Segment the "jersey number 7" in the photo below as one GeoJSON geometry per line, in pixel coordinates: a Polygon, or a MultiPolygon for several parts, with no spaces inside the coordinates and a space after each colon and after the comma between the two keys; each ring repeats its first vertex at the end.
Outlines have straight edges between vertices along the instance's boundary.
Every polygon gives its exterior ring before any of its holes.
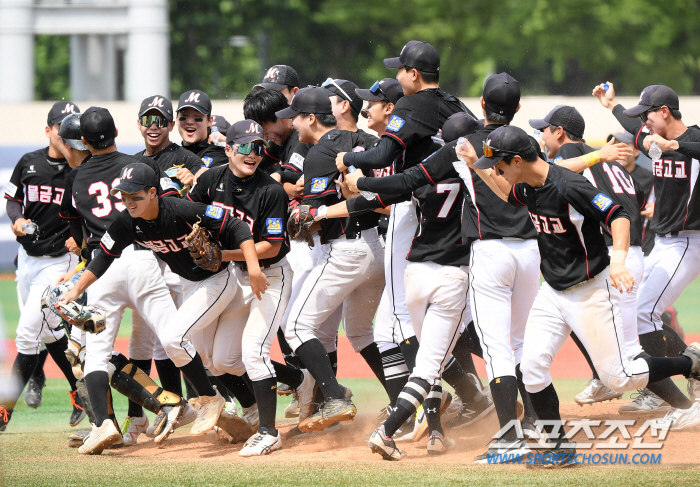
{"type": "Polygon", "coordinates": [[[439,212],[437,215],[438,218],[447,218],[448,215],[457,197],[461,191],[461,183],[444,183],[440,184],[437,184],[436,189],[437,194],[448,192],[448,195],[439,212]]]}

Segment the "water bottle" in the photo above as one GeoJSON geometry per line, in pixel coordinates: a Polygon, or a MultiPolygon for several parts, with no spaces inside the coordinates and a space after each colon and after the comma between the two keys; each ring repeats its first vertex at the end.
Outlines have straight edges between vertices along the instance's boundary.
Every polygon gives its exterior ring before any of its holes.
{"type": "Polygon", "coordinates": [[[466,145],[467,141],[465,137],[460,137],[457,141],[455,148],[457,154],[458,160],[453,162],[453,166],[459,175],[463,180],[467,181],[470,176],[468,167],[466,162],[459,154],[459,148],[466,145]]]}
{"type": "MultiPolygon", "coordinates": [[[[213,145],[220,147],[224,147],[227,145],[226,144],[225,140],[218,140],[218,139],[212,143],[215,144],[213,145]]],[[[212,126],[211,129],[211,133],[219,133],[219,130],[217,126],[212,126]]]]}
{"type": "Polygon", "coordinates": [[[29,235],[33,235],[37,232],[38,228],[37,224],[33,222],[27,222],[22,225],[22,230],[25,234],[29,235]]]}
{"type": "Polygon", "coordinates": [[[662,154],[662,151],[660,147],[656,142],[652,142],[652,143],[648,152],[649,157],[653,161],[659,160],[662,154]]]}

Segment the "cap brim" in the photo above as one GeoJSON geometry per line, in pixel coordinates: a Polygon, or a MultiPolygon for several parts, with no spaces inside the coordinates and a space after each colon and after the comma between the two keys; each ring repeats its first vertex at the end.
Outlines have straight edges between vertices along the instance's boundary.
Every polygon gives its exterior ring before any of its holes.
{"type": "Polygon", "coordinates": [[[629,117],[634,118],[632,117],[637,117],[641,114],[651,109],[652,107],[653,106],[642,105],[638,105],[623,111],[624,114],[629,117]]]}
{"type": "Polygon", "coordinates": [[[503,159],[503,156],[495,156],[493,157],[482,157],[474,163],[474,167],[481,169],[488,169],[494,166],[503,159]]]}
{"type": "Polygon", "coordinates": [[[210,113],[206,113],[206,111],[202,111],[203,107],[201,106],[190,104],[185,104],[178,107],[176,111],[178,113],[185,108],[193,108],[199,112],[205,115],[210,115],[210,113]]]}
{"type": "Polygon", "coordinates": [[[383,60],[383,63],[386,68],[395,69],[401,68],[405,65],[401,62],[399,57],[394,57],[396,58],[388,58],[383,60]]]}
{"type": "Polygon", "coordinates": [[[129,194],[133,194],[137,193],[146,187],[145,185],[141,185],[133,183],[125,182],[121,182],[110,190],[110,194],[114,196],[122,192],[129,194]]]}
{"type": "Polygon", "coordinates": [[[62,114],[59,116],[54,118],[49,121],[49,124],[54,124],[62,122],[67,116],[72,115],[72,113],[65,113],[67,114],[62,114]]]}
{"type": "Polygon", "coordinates": [[[613,136],[617,142],[626,143],[626,144],[633,143],[635,138],[633,135],[628,132],[619,132],[621,133],[617,133],[613,134],[613,136]]]}
{"type": "Polygon", "coordinates": [[[368,89],[359,89],[359,88],[355,90],[355,91],[357,95],[358,96],[364,100],[369,101],[384,101],[384,99],[374,94],[368,89]]]}
{"type": "Polygon", "coordinates": [[[254,86],[253,89],[272,89],[278,91],[280,91],[288,87],[287,85],[275,83],[259,83],[254,86]]]}
{"type": "Polygon", "coordinates": [[[237,139],[227,140],[227,144],[231,145],[232,144],[244,144],[252,142],[259,142],[267,148],[270,147],[269,142],[259,136],[253,135],[246,135],[248,136],[241,137],[237,139]]]}
{"type": "MultiPolygon", "coordinates": [[[[169,114],[162,109],[158,107],[148,107],[148,108],[138,113],[139,118],[149,111],[153,110],[157,110],[159,112],[169,120],[172,121],[174,117],[170,114],[169,114]]],[[[183,108],[186,106],[182,106],[184,107],[180,107],[183,108]]],[[[179,110],[180,108],[178,108],[178,112],[179,110]]]]}
{"type": "Polygon", "coordinates": [[[83,151],[87,151],[89,150],[87,146],[80,140],[67,139],[63,139],[64,142],[72,148],[76,150],[83,151]]]}
{"type": "Polygon", "coordinates": [[[549,122],[548,122],[543,119],[530,119],[529,121],[529,125],[533,128],[539,130],[541,130],[549,126],[549,122]]]}
{"type": "Polygon", "coordinates": [[[274,113],[277,118],[284,119],[290,119],[297,115],[299,112],[295,110],[290,107],[288,107],[280,111],[274,113]]]}

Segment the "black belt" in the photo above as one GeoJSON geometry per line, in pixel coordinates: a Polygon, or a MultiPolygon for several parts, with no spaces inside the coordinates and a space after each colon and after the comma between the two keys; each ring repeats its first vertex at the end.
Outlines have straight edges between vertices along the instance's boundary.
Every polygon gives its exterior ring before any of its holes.
{"type": "Polygon", "coordinates": [[[676,231],[665,234],[658,234],[659,237],[664,238],[668,237],[668,236],[672,237],[676,237],[679,235],[679,231],[676,231]]]}
{"type": "Polygon", "coordinates": [[[137,243],[133,243],[133,246],[134,250],[151,250],[137,243]]]}

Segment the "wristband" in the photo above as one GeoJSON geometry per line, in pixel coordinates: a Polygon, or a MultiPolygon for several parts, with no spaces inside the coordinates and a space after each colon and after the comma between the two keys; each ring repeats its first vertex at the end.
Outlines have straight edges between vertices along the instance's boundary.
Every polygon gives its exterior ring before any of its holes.
{"type": "Polygon", "coordinates": [[[593,165],[601,161],[600,155],[600,151],[596,151],[589,153],[582,156],[581,157],[582,162],[586,165],[586,168],[590,168],[593,165]]]}
{"type": "Polygon", "coordinates": [[[314,217],[314,221],[317,221],[322,220],[327,218],[327,214],[328,206],[324,205],[317,208],[316,214],[314,217]]]}
{"type": "Polygon", "coordinates": [[[610,254],[610,264],[615,263],[624,264],[628,252],[624,250],[613,250],[610,254]]]}

